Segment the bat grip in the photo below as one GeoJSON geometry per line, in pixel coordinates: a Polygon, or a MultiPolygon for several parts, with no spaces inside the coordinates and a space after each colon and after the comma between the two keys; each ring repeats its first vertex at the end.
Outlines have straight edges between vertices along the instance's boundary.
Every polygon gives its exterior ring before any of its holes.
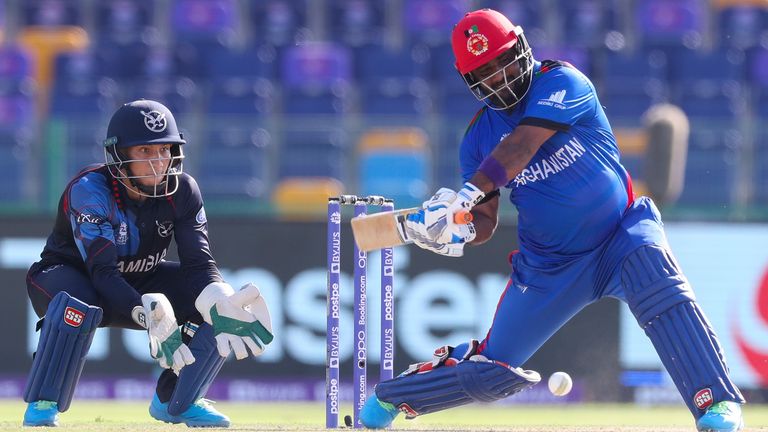
{"type": "Polygon", "coordinates": [[[454,223],[459,224],[465,224],[469,223],[473,221],[473,216],[470,211],[463,210],[462,211],[456,212],[453,216],[454,223]]]}

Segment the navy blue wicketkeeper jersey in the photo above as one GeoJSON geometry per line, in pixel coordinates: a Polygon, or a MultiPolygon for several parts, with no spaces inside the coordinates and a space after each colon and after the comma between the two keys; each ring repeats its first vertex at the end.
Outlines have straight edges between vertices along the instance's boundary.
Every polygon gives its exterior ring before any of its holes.
{"type": "Polygon", "coordinates": [[[185,173],[178,177],[179,187],[176,193],[168,197],[148,198],[142,202],[128,199],[125,187],[111,176],[104,165],[86,169],[77,175],[67,186],[60,199],[55,226],[41,255],[41,261],[32,266],[42,269],[58,264],[64,264],[78,268],[89,275],[98,294],[116,309],[128,315],[134,306],[141,304],[139,292],[133,287],[134,283],[151,276],[157,265],[166,256],[171,240],[175,236],[183,274],[191,296],[196,297],[207,284],[222,279],[210,250],[207,234],[207,222],[200,191],[194,179],[185,173]]]}

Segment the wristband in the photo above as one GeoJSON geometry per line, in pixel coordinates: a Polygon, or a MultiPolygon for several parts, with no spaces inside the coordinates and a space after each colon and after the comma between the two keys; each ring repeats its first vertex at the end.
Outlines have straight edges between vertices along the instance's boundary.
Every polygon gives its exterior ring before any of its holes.
{"type": "Polygon", "coordinates": [[[491,155],[490,155],[483,160],[478,169],[479,172],[481,172],[489,178],[494,183],[494,190],[505,186],[509,181],[506,170],[499,162],[498,160],[491,155]]]}

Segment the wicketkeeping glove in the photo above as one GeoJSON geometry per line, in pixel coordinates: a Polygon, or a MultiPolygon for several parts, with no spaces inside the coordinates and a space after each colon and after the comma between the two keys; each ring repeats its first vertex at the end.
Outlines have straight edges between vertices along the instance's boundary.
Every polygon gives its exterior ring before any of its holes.
{"type": "Polygon", "coordinates": [[[238,360],[247,358],[249,349],[254,357],[260,355],[273,339],[271,320],[267,305],[258,288],[251,283],[246,284],[237,292],[228,284],[220,282],[215,282],[208,285],[201,293],[195,301],[195,305],[205,321],[213,326],[218,351],[220,355],[226,357],[233,351],[238,360]]]}
{"type": "Polygon", "coordinates": [[[188,347],[182,341],[180,330],[172,307],[166,296],[160,293],[151,293],[142,295],[142,305],[149,336],[150,348],[150,353],[153,358],[158,360],[161,367],[173,370],[177,375],[184,366],[194,363],[195,359],[188,347]]]}

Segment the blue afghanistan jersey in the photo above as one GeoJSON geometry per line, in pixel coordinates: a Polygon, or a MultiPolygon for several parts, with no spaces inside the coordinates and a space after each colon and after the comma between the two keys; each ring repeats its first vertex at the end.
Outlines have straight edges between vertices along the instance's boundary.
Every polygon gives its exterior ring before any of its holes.
{"type": "Polygon", "coordinates": [[[128,199],[124,186],[112,177],[105,166],[101,165],[81,172],[67,186],[60,200],[54,228],[41,255],[41,261],[33,265],[32,271],[58,264],[66,264],[80,269],[90,276],[95,289],[103,299],[128,316],[134,306],[141,304],[139,293],[131,284],[150,276],[166,255],[171,241],[175,236],[182,272],[189,286],[190,296],[196,297],[207,284],[223,280],[210,251],[207,233],[207,222],[200,192],[197,184],[191,176],[184,174],[178,177],[179,188],[172,196],[159,198],[148,198],[141,202],[128,199]]]}
{"type": "Polygon", "coordinates": [[[474,175],[483,159],[491,153],[498,143],[519,125],[533,125],[558,131],[542,145],[524,170],[506,185],[510,199],[518,211],[518,230],[521,255],[525,255],[529,265],[540,268],[560,264],[593,250],[605,241],[618,225],[627,206],[633,200],[630,177],[619,161],[619,153],[616,142],[593,85],[585,75],[567,63],[546,61],[535,63],[531,86],[525,98],[511,111],[497,111],[485,108],[476,115],[468,129],[461,146],[460,161],[464,182],[474,175]]]}

